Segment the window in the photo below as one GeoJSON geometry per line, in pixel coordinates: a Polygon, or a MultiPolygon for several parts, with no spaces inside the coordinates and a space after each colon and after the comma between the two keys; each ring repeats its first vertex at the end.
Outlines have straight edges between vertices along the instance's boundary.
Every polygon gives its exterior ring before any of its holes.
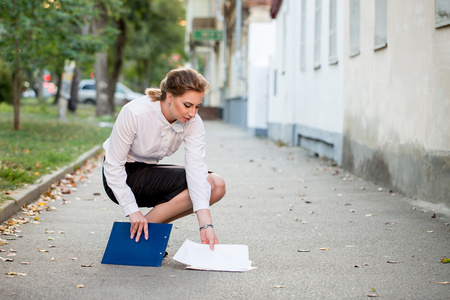
{"type": "Polygon", "coordinates": [[[315,36],[314,51],[315,49],[314,56],[314,69],[316,69],[320,68],[320,58],[321,50],[320,52],[321,42],[320,40],[321,36],[321,12],[322,8],[321,4],[322,0],[316,0],[315,7],[315,36]]]}
{"type": "Polygon", "coordinates": [[[81,88],[84,90],[95,90],[95,84],[87,84],[81,88]]]}
{"type": "Polygon", "coordinates": [[[330,0],[330,4],[329,35],[329,63],[332,64],[337,64],[338,61],[337,56],[337,5],[336,0],[330,0]]]}
{"type": "Polygon", "coordinates": [[[387,20],[387,0],[376,0],[375,5],[375,33],[374,50],[382,49],[383,48],[387,47],[387,38],[386,34],[387,30],[386,26],[387,20]]]}
{"type": "Polygon", "coordinates": [[[360,54],[360,0],[350,0],[350,57],[352,57],[356,56],[360,54]]]}
{"type": "Polygon", "coordinates": [[[300,48],[300,67],[301,71],[306,71],[306,20],[306,14],[307,16],[306,7],[306,0],[302,0],[301,7],[301,36],[300,41],[301,39],[300,48]]]}
{"type": "Polygon", "coordinates": [[[435,1],[436,7],[436,11],[435,15],[436,21],[436,28],[443,27],[449,25],[450,25],[450,1],[446,0],[437,0],[435,1]]]}

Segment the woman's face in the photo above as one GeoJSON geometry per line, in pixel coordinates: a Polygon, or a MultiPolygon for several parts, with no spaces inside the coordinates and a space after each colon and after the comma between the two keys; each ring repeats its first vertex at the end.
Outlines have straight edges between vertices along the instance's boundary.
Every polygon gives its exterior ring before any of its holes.
{"type": "Polygon", "coordinates": [[[172,94],[168,93],[166,101],[170,102],[169,110],[170,108],[170,117],[168,120],[169,122],[173,122],[177,120],[182,123],[188,122],[190,119],[194,118],[200,106],[201,106],[204,95],[204,93],[193,91],[186,91],[183,95],[175,98],[172,94]]]}

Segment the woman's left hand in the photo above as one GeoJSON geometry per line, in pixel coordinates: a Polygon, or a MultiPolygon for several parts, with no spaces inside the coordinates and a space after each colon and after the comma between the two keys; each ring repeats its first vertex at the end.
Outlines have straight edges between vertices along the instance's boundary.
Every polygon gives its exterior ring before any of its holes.
{"type": "Polygon", "coordinates": [[[212,227],[208,227],[206,228],[201,230],[200,232],[200,236],[202,244],[209,244],[211,250],[214,250],[214,246],[215,244],[219,244],[219,242],[214,230],[212,227]]]}

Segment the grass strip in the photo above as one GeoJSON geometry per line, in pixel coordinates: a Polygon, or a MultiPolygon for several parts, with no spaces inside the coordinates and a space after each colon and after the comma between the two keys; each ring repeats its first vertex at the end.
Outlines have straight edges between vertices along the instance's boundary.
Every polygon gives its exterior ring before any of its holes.
{"type": "MultiPolygon", "coordinates": [[[[89,108],[90,113],[83,111],[83,117],[71,116],[69,121],[65,122],[57,120],[55,115],[46,108],[44,114],[38,112],[21,114],[20,129],[17,131],[13,130],[11,113],[0,113],[0,191],[3,191],[0,201],[8,199],[7,192],[21,188],[26,184],[32,184],[44,175],[52,172],[72,162],[83,153],[106,140],[112,128],[101,128],[97,125],[99,120],[93,117],[94,108],[89,108]]],[[[26,107],[23,111],[31,111],[26,107]]]]}

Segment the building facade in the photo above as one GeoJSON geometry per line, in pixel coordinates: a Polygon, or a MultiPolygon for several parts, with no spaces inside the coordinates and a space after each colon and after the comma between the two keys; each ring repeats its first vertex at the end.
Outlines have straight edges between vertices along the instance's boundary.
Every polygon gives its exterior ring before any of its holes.
{"type": "Polygon", "coordinates": [[[257,135],[267,136],[272,140],[292,146],[301,146],[319,156],[328,157],[347,170],[359,176],[414,198],[450,206],[450,8],[447,0],[346,0],[342,1],[334,0],[220,0],[214,1],[223,18],[222,26],[224,33],[219,61],[213,69],[221,74],[222,93],[220,102],[225,120],[257,135]]]}

